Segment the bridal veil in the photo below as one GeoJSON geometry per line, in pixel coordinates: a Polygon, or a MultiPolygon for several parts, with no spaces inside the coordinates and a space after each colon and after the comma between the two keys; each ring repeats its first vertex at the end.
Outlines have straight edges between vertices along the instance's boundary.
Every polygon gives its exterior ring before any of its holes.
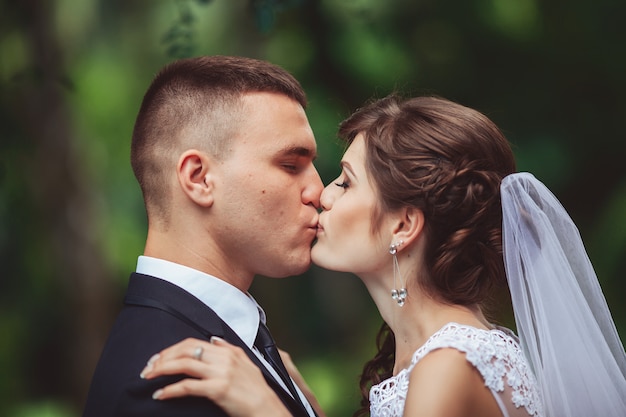
{"type": "Polygon", "coordinates": [[[536,375],[544,400],[544,409],[548,417],[626,417],[626,356],[606,302],[576,226],[560,203],[547,187],[529,173],[517,173],[505,177],[501,186],[503,217],[503,235],[504,257],[519,339],[536,375]]]}

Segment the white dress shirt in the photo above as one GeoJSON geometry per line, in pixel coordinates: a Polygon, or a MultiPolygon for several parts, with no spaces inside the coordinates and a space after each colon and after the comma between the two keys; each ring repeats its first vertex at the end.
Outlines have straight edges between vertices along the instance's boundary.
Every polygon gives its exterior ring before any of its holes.
{"type": "MultiPolygon", "coordinates": [[[[263,310],[249,293],[244,293],[234,286],[216,277],[183,265],[160,259],[146,256],[138,256],[136,272],[164,280],[185,290],[200,300],[217,314],[242,340],[256,355],[287,393],[291,394],[281,378],[254,345],[258,329],[259,320],[266,322],[265,312],[263,310]]],[[[294,383],[301,400],[307,409],[309,415],[314,416],[312,409],[297,385],[294,383]]]]}

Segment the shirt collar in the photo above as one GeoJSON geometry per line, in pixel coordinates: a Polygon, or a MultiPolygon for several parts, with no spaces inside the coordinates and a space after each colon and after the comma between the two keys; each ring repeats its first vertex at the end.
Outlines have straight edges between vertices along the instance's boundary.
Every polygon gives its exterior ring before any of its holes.
{"type": "Polygon", "coordinates": [[[242,340],[248,347],[252,347],[258,331],[259,318],[265,321],[265,313],[251,295],[242,291],[221,279],[189,267],[161,259],[145,256],[138,257],[136,272],[165,280],[185,290],[197,298],[214,311],[242,340]]]}

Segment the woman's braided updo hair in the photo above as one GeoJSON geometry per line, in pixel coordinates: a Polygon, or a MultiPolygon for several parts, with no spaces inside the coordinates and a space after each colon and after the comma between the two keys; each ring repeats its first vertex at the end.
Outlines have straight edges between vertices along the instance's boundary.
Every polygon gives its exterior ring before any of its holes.
{"type": "MultiPolygon", "coordinates": [[[[441,98],[425,97],[406,99],[393,95],[374,102],[358,110],[341,124],[338,135],[349,143],[359,134],[363,134],[366,148],[366,166],[380,200],[373,221],[373,229],[380,221],[383,213],[405,207],[413,207],[424,212],[426,243],[424,261],[417,284],[427,294],[442,302],[467,306],[482,305],[487,301],[493,288],[505,280],[501,238],[502,217],[499,188],[502,178],[515,171],[515,161],[510,145],[495,124],[480,112],[441,98]]],[[[367,414],[369,387],[391,376],[395,347],[393,333],[384,323],[377,339],[379,353],[365,365],[361,381],[364,407],[355,414],[367,414]]]]}

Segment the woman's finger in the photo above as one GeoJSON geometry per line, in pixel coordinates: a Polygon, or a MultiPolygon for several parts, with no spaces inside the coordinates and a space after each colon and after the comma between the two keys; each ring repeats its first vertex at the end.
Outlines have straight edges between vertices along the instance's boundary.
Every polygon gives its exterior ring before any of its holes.
{"type": "Polygon", "coordinates": [[[228,387],[227,385],[220,380],[211,380],[185,379],[156,390],[152,397],[157,400],[163,400],[188,396],[206,397],[217,402],[218,399],[223,397],[228,387]]]}
{"type": "Polygon", "coordinates": [[[216,336],[212,336],[209,342],[194,338],[187,338],[157,353],[148,359],[148,363],[152,363],[160,358],[168,359],[186,357],[194,357],[197,359],[201,359],[206,349],[211,350],[211,346],[231,347],[235,346],[216,336]]]}
{"type": "Polygon", "coordinates": [[[165,349],[153,356],[150,360],[162,358],[168,359],[172,359],[186,357],[192,357],[197,354],[199,347],[201,350],[200,359],[206,349],[210,349],[211,344],[207,341],[193,338],[187,338],[165,349]]]}
{"type": "Polygon", "coordinates": [[[165,359],[156,361],[152,364],[148,364],[140,374],[141,378],[146,379],[152,379],[158,377],[158,376],[184,374],[196,378],[202,378],[207,376],[210,372],[210,367],[209,365],[195,359],[187,358],[183,358],[179,359],[165,359]]]}

